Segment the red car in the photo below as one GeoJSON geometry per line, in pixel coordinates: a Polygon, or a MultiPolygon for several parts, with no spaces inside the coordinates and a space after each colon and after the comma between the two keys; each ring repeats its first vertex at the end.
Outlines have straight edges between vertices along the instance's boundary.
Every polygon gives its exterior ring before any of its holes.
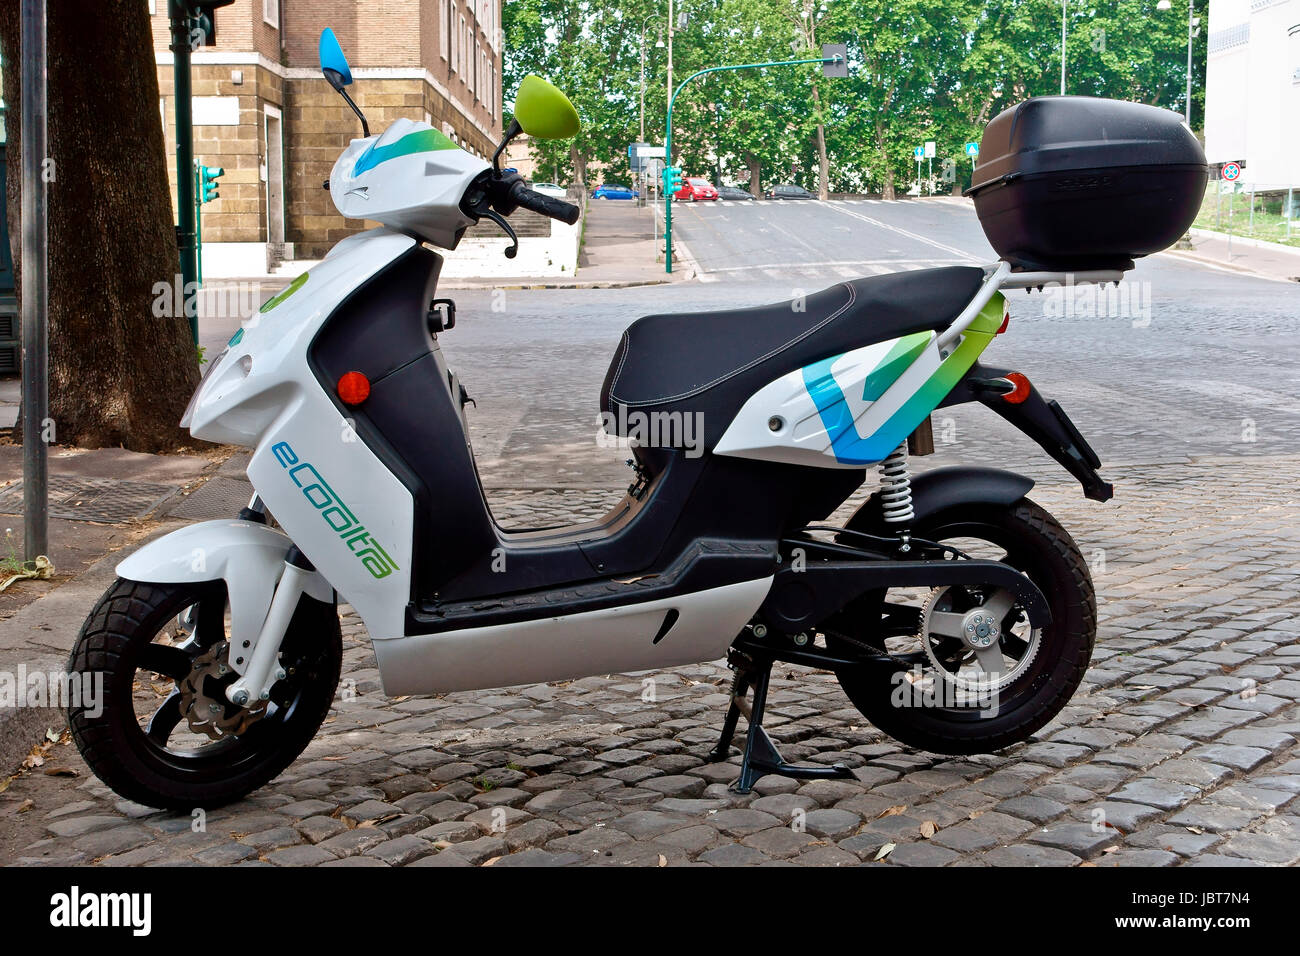
{"type": "Polygon", "coordinates": [[[674,194],[674,199],[681,201],[718,201],[718,190],[706,180],[698,177],[690,177],[683,180],[682,188],[674,194]]]}

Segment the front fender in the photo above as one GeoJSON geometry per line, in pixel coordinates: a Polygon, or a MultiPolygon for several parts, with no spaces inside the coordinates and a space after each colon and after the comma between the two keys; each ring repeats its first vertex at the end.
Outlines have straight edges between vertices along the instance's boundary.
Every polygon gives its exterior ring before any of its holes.
{"type": "MultiPolygon", "coordinates": [[[[1011,505],[1026,495],[1034,485],[1033,479],[1008,471],[984,467],[956,466],[936,469],[911,478],[912,502],[915,516],[910,525],[919,526],[929,517],[957,504],[1011,505]]],[[[859,507],[846,526],[850,530],[879,534],[887,533],[881,512],[879,492],[875,492],[859,507]]]]}
{"type": "MultiPolygon", "coordinates": [[[[127,580],[158,584],[195,583],[222,580],[226,585],[230,609],[232,640],[256,641],[268,611],[292,541],[284,533],[257,522],[242,520],[214,520],[190,525],[150,542],[119,563],[116,570],[118,576],[127,580]]],[[[317,572],[307,576],[306,593],[316,600],[333,604],[333,589],[317,572]]]]}

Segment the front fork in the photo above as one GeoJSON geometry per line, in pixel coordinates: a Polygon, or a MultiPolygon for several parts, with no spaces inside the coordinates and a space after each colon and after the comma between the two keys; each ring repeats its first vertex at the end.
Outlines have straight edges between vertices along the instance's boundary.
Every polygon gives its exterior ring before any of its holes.
{"type": "MultiPolygon", "coordinates": [[[[236,706],[247,707],[269,699],[272,686],[287,675],[279,660],[280,648],[309,579],[316,569],[295,545],[289,551],[285,559],[283,571],[264,622],[252,647],[252,653],[241,678],[226,688],[226,696],[236,706]]],[[[245,637],[235,654],[248,651],[251,642],[245,637]]]]}
{"type": "MultiPolygon", "coordinates": [[[[239,656],[252,645],[252,653],[241,678],[226,688],[226,696],[234,704],[241,707],[256,706],[257,702],[269,700],[272,685],[288,676],[279,661],[280,649],[300,600],[315,568],[295,544],[286,555],[283,570],[266,616],[255,642],[251,642],[245,637],[232,656],[239,656]]],[[[247,506],[240,511],[240,519],[266,524],[266,508],[259,495],[254,495],[247,506]]]]}

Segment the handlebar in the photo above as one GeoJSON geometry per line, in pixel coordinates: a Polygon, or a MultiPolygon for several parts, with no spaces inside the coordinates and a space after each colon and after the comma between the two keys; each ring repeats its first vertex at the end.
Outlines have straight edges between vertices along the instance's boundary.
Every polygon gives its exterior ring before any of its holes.
{"type": "Polygon", "coordinates": [[[515,182],[509,189],[508,195],[510,202],[540,214],[572,225],[580,218],[581,213],[578,207],[565,201],[544,195],[529,188],[522,180],[515,182]]]}

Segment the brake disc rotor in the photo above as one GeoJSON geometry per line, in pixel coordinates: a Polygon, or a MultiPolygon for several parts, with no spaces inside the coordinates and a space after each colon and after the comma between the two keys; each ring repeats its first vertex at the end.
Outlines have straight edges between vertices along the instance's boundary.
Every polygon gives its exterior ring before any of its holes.
{"type": "Polygon", "coordinates": [[[224,698],[224,688],[238,678],[228,664],[229,643],[222,640],[194,659],[191,671],[177,684],[181,698],[181,710],[191,731],[218,740],[240,735],[265,714],[267,702],[262,700],[255,707],[245,708],[232,704],[224,698]],[[209,689],[218,690],[222,696],[216,697],[209,693],[209,689]]]}
{"type": "Polygon", "coordinates": [[[1016,623],[1006,624],[1012,611],[1021,611],[1010,592],[1003,589],[993,590],[979,603],[965,610],[955,610],[954,596],[970,592],[950,587],[932,589],[923,609],[917,635],[933,668],[947,681],[963,689],[984,693],[1001,691],[1008,687],[1028,669],[1038,651],[1041,640],[1041,628],[1031,628],[1025,636],[1009,631],[1016,623]],[[1018,658],[1007,647],[1007,637],[1023,642],[1025,646],[1018,658]]]}

